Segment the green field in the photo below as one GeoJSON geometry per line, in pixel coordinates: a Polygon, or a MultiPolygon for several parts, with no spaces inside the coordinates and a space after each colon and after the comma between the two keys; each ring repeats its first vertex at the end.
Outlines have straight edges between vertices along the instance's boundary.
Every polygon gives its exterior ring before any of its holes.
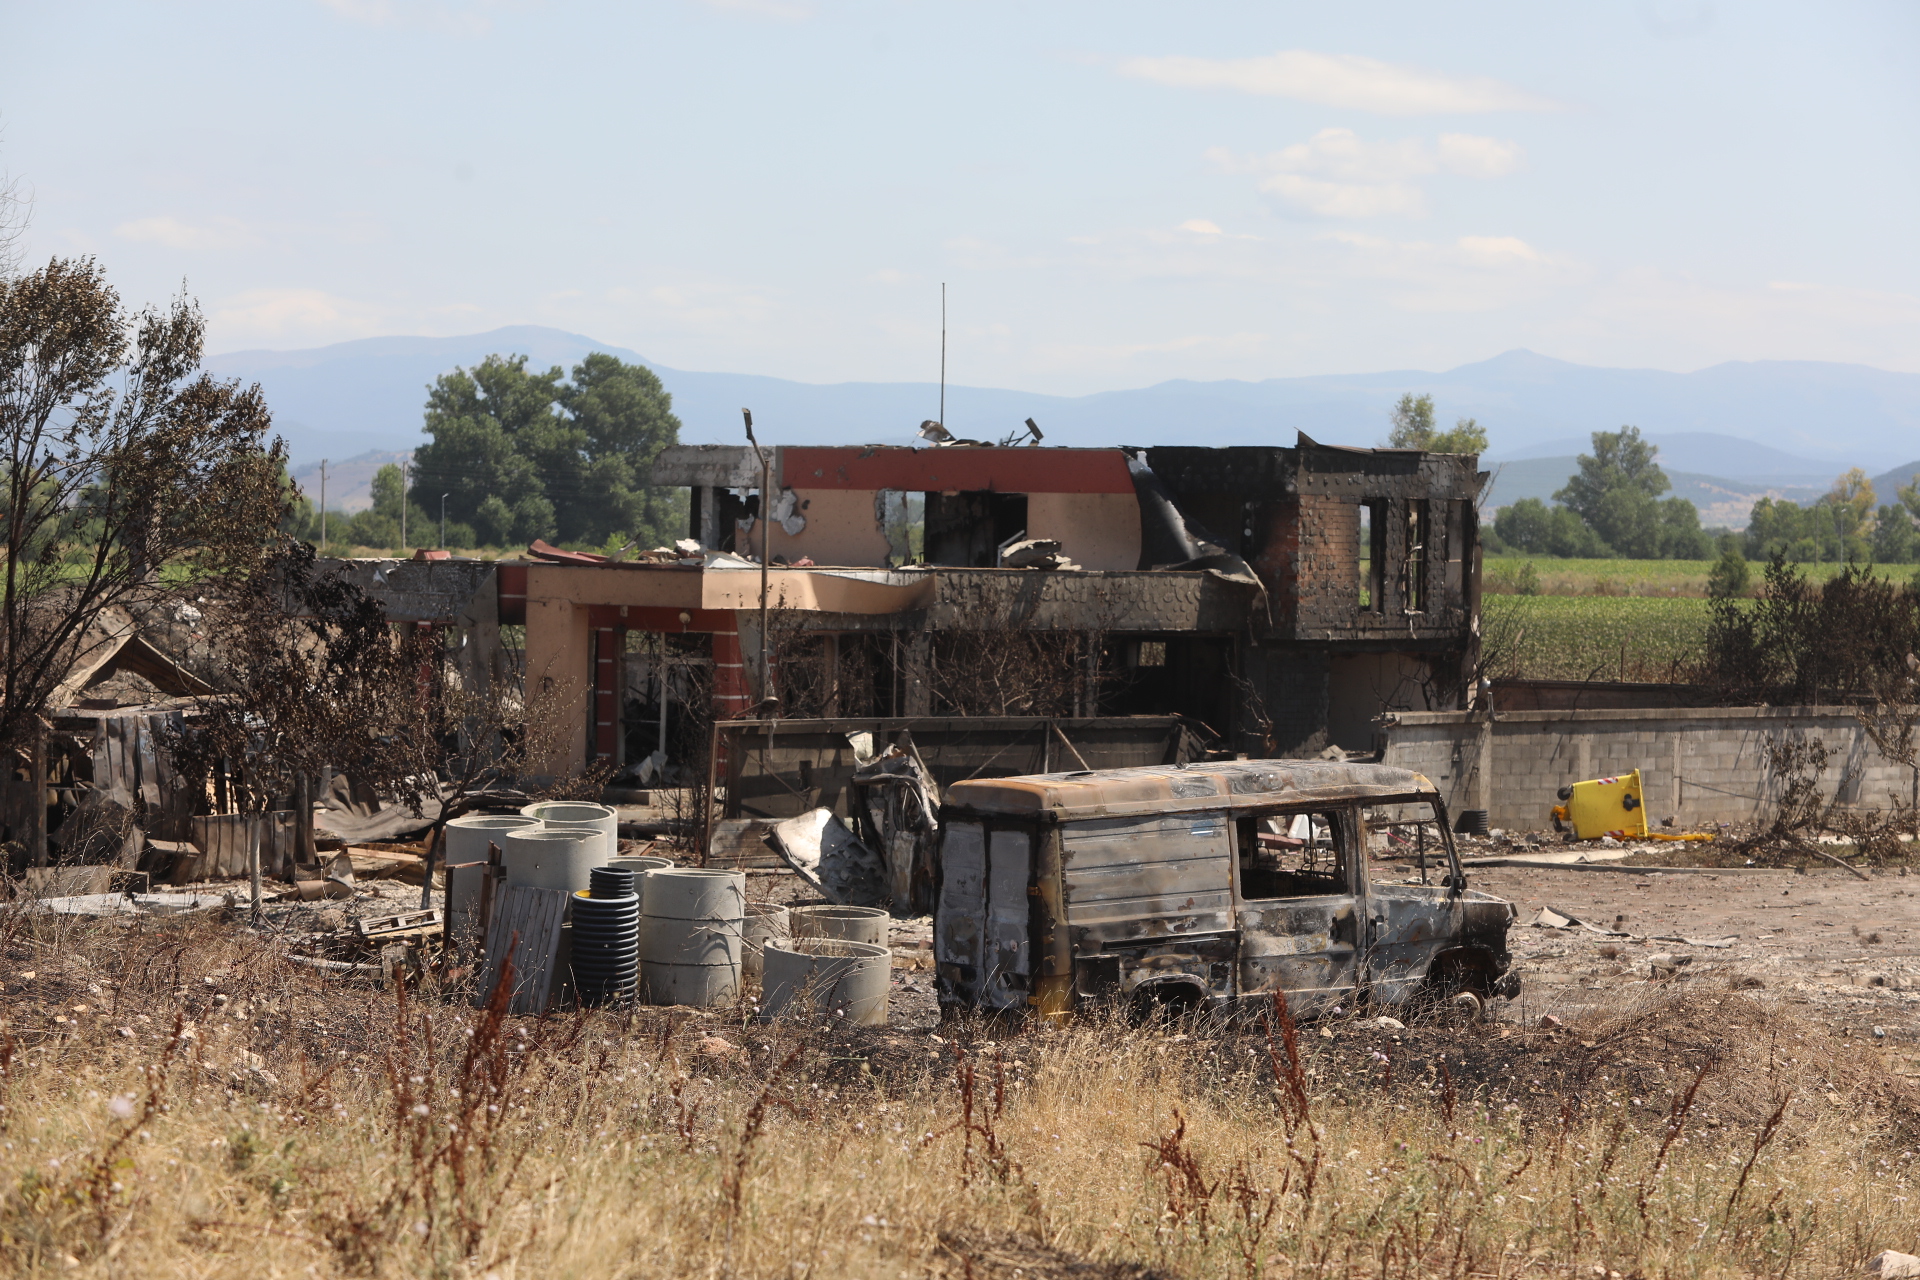
{"type": "Polygon", "coordinates": [[[1536,596],[1487,596],[1483,602],[1483,649],[1494,678],[1665,681],[1685,681],[1701,654],[1710,614],[1709,601],[1695,597],[1536,596]]]}
{"type": "MultiPolygon", "coordinates": [[[[1608,559],[1565,559],[1507,554],[1484,557],[1482,579],[1487,595],[1513,594],[1527,564],[1532,566],[1540,594],[1568,596],[1704,597],[1711,561],[1608,559]]],[[[1822,582],[1838,574],[1845,566],[1839,563],[1815,563],[1795,566],[1811,581],[1822,582]]],[[[1887,576],[1903,581],[1914,573],[1913,565],[1891,565],[1880,570],[1887,576]]],[[[1749,562],[1753,590],[1758,591],[1766,566],[1762,562],[1749,562]]]]}

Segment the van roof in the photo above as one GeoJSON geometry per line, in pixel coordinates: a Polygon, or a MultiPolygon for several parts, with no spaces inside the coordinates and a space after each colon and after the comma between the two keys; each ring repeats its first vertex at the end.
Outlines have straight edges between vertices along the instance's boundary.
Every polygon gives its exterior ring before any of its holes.
{"type": "Polygon", "coordinates": [[[1400,798],[1438,799],[1436,787],[1424,776],[1408,770],[1377,764],[1259,759],[967,780],[946,788],[945,801],[955,807],[984,812],[1029,813],[1052,811],[1061,818],[1169,810],[1236,808],[1400,798]]]}

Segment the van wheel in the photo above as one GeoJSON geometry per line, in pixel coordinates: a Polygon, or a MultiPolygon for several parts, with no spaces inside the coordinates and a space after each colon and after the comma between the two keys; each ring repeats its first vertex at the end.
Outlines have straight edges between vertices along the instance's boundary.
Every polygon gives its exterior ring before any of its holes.
{"type": "Polygon", "coordinates": [[[1204,998],[1198,986],[1183,982],[1155,982],[1140,985],[1132,992],[1127,1004],[1130,1020],[1137,1024],[1166,1026],[1190,1018],[1204,1008],[1204,998]]]}
{"type": "Polygon", "coordinates": [[[1485,1001],[1479,993],[1471,990],[1462,990],[1451,997],[1446,1003],[1445,1009],[1451,1021],[1469,1024],[1479,1023],[1484,1017],[1486,1008],[1485,1001]]]}

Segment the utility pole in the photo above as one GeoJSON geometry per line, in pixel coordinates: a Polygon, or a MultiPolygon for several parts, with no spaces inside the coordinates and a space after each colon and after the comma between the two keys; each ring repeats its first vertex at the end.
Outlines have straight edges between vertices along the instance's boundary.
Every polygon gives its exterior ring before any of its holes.
{"type": "Polygon", "coordinates": [[[326,497],[326,480],[327,460],[323,458],[320,464],[320,551],[324,555],[327,540],[326,497]]]}
{"type": "Polygon", "coordinates": [[[445,549],[446,543],[446,502],[449,495],[443,492],[440,504],[440,534],[439,545],[440,549],[445,549]]]}
{"type": "Polygon", "coordinates": [[[401,506],[400,521],[401,547],[403,554],[407,551],[407,516],[409,503],[408,472],[410,464],[410,455],[403,458],[400,464],[402,479],[401,506]]]}
{"type": "Polygon", "coordinates": [[[771,501],[769,492],[770,480],[770,463],[766,454],[758,444],[754,434],[750,409],[742,408],[746,434],[761,464],[762,480],[760,491],[759,518],[762,531],[761,542],[760,623],[760,651],[761,701],[773,695],[768,660],[769,620],[769,546],[771,501]]]}

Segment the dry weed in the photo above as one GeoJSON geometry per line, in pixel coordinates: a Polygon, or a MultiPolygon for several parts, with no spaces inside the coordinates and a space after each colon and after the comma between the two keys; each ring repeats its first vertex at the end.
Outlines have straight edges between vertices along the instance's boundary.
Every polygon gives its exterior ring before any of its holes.
{"type": "Polygon", "coordinates": [[[37,920],[0,930],[6,1028],[0,1039],[0,1273],[203,1277],[283,1275],[900,1277],[1396,1276],[1543,1275],[1805,1275],[1852,1269],[1877,1250],[1920,1244],[1920,1218],[1910,1201],[1917,1109],[1905,1081],[1769,997],[1695,981],[1547,1032],[1495,1026],[1386,1028],[1360,1017],[1294,1027],[1281,1005],[1250,1026],[1141,1029],[1092,1021],[1065,1028],[956,1022],[935,1033],[755,1027],[719,1011],[653,1010],[523,1019],[414,992],[347,991],[284,962],[277,941],[210,921],[77,926],[37,920]]]}

